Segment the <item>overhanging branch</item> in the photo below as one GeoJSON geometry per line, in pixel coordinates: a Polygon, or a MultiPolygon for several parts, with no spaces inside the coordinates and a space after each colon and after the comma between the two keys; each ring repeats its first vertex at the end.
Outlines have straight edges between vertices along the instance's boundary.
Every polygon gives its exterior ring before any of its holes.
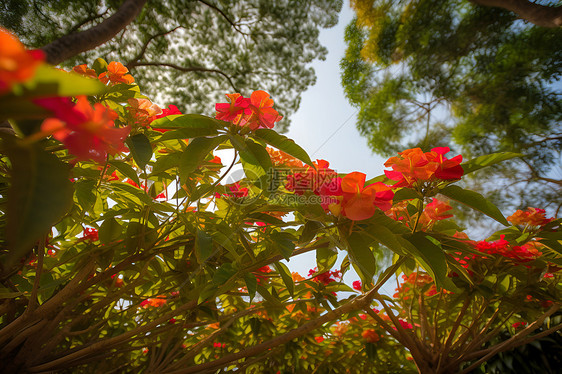
{"type": "Polygon", "coordinates": [[[515,13],[523,19],[532,23],[538,26],[552,28],[557,28],[562,26],[562,6],[545,6],[525,0],[469,0],[472,2],[479,5],[491,7],[498,7],[506,9],[515,13]]]}

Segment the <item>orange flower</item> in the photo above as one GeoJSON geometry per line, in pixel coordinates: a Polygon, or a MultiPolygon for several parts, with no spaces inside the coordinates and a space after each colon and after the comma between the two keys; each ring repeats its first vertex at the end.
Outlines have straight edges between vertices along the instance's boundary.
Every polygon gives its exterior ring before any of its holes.
{"type": "Polygon", "coordinates": [[[94,69],[89,69],[86,64],[81,64],[83,65],[78,65],[73,68],[73,71],[81,75],[82,75],[96,79],[98,79],[98,76],[94,69]]]}
{"type": "Polygon", "coordinates": [[[6,30],[0,27],[0,94],[10,91],[13,85],[17,83],[24,82],[32,78],[36,69],[44,61],[44,52],[37,50],[26,50],[25,48],[16,37],[6,30]]]}
{"type": "Polygon", "coordinates": [[[142,302],[141,302],[140,306],[146,309],[150,306],[155,307],[159,307],[163,305],[167,302],[165,296],[159,296],[156,298],[151,298],[147,299],[142,302]]]}
{"type": "Polygon", "coordinates": [[[162,113],[162,109],[157,105],[153,103],[147,99],[143,99],[129,98],[128,102],[130,106],[126,108],[134,118],[136,123],[140,126],[148,126],[156,117],[162,113]]]}
{"type": "Polygon", "coordinates": [[[93,160],[101,163],[106,160],[107,155],[127,151],[124,142],[130,131],[129,127],[119,128],[114,127],[114,120],[119,116],[115,112],[101,104],[97,103],[92,107],[85,96],[79,96],[75,105],[67,98],[58,98],[36,99],[35,103],[53,112],[57,118],[49,118],[44,121],[41,127],[42,131],[52,135],[56,139],[64,143],[70,152],[79,160],[93,160]]]}
{"type": "Polygon", "coordinates": [[[528,207],[526,211],[518,210],[512,215],[506,219],[514,225],[526,225],[538,227],[539,226],[543,226],[555,219],[553,218],[546,218],[546,213],[544,209],[540,209],[536,208],[528,207]]]}
{"type": "Polygon", "coordinates": [[[426,225],[432,222],[437,222],[435,221],[446,219],[454,216],[451,214],[445,214],[453,208],[450,205],[438,199],[434,198],[431,203],[427,204],[420,218],[420,223],[426,225]]]}
{"type": "Polygon", "coordinates": [[[114,84],[120,83],[131,84],[135,81],[132,75],[128,74],[128,69],[124,65],[119,62],[112,61],[108,64],[107,68],[107,72],[100,74],[99,79],[104,83],[110,82],[114,84]]]}
{"type": "Polygon", "coordinates": [[[449,147],[439,147],[425,153],[419,148],[409,149],[399,153],[399,156],[395,156],[388,159],[385,163],[385,167],[389,167],[393,170],[385,170],[385,174],[389,179],[397,181],[393,187],[398,187],[411,186],[419,181],[448,180],[453,180],[460,179],[464,172],[460,164],[462,161],[462,156],[458,155],[451,159],[447,159],[444,155],[449,152],[449,147]]]}
{"type": "Polygon", "coordinates": [[[270,156],[272,162],[274,166],[280,166],[300,168],[304,168],[304,164],[297,159],[282,151],[267,147],[266,149],[270,156]]]}

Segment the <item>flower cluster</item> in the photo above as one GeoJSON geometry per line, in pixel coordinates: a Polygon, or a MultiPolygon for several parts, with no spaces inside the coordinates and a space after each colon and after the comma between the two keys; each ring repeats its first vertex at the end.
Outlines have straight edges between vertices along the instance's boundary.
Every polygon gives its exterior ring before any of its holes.
{"type": "Polygon", "coordinates": [[[332,271],[328,271],[315,275],[317,273],[318,269],[314,268],[315,269],[310,269],[308,275],[309,276],[316,275],[312,278],[312,280],[318,283],[320,283],[326,285],[332,282],[335,282],[342,278],[341,272],[338,270],[332,271]]]}
{"type": "Polygon", "coordinates": [[[546,218],[546,213],[544,209],[540,209],[536,208],[528,207],[526,211],[518,210],[512,215],[506,219],[514,225],[528,226],[535,227],[541,227],[545,225],[554,220],[554,218],[546,218]]]}
{"type": "MultiPolygon", "coordinates": [[[[425,273],[412,272],[411,274],[407,275],[402,275],[403,282],[396,289],[396,293],[392,296],[395,298],[402,298],[403,300],[407,300],[411,297],[407,293],[414,289],[420,289],[427,284],[432,284],[433,282],[432,277],[425,273]]],[[[426,296],[431,296],[437,293],[434,283],[428,291],[424,292],[426,296]]]]}
{"type": "Polygon", "coordinates": [[[505,235],[501,235],[499,240],[490,242],[486,241],[479,241],[476,245],[476,249],[487,254],[496,254],[510,259],[516,262],[522,263],[532,261],[543,254],[537,248],[541,244],[537,242],[529,242],[521,246],[513,246],[505,239],[505,235]]]}
{"type": "Polygon", "coordinates": [[[12,86],[15,84],[24,82],[32,78],[38,66],[43,63],[45,57],[43,52],[39,50],[27,50],[16,37],[6,30],[0,27],[0,94],[3,94],[11,90],[12,86]]]}
{"type": "Polygon", "coordinates": [[[124,142],[130,131],[130,127],[116,128],[113,121],[118,118],[117,113],[99,103],[95,103],[93,107],[85,96],[79,96],[75,105],[69,98],[60,97],[39,99],[33,101],[38,105],[52,111],[56,118],[47,118],[40,127],[44,134],[52,135],[56,139],[62,142],[79,161],[88,160],[93,160],[100,163],[105,162],[108,154],[114,154],[128,150],[124,142]]]}
{"type": "Polygon", "coordinates": [[[460,164],[462,161],[462,156],[458,155],[450,159],[446,158],[445,154],[451,150],[447,147],[434,148],[429,152],[424,152],[419,148],[409,149],[399,153],[399,156],[395,156],[388,159],[383,166],[389,167],[393,170],[385,170],[385,175],[392,180],[397,181],[392,187],[410,187],[415,186],[420,182],[431,182],[441,180],[459,180],[465,172],[460,164]]]}
{"type": "Polygon", "coordinates": [[[253,92],[249,98],[244,98],[238,93],[230,94],[226,94],[229,103],[219,103],[215,104],[216,114],[215,118],[241,126],[246,126],[253,130],[260,128],[273,128],[276,122],[280,121],[282,118],[273,107],[274,103],[267,92],[260,90],[253,92]]]}
{"type": "Polygon", "coordinates": [[[113,61],[107,65],[106,71],[98,75],[94,69],[88,68],[86,64],[78,65],[73,68],[73,71],[81,75],[92,78],[98,79],[105,84],[110,83],[114,85],[123,83],[124,84],[131,84],[135,81],[133,76],[129,74],[129,71],[122,63],[113,61]]]}

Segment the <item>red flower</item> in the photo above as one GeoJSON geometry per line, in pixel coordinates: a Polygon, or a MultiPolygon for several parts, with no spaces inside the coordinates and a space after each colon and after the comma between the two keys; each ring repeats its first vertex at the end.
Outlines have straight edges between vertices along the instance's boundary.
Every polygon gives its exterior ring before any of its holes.
{"type": "MultiPolygon", "coordinates": [[[[316,282],[326,285],[337,280],[336,278],[340,278],[341,280],[341,273],[338,269],[334,271],[327,271],[316,275],[313,279],[316,282]]],[[[310,276],[314,275],[318,271],[316,267],[314,269],[310,269],[308,275],[310,276]]]]}
{"type": "Polygon", "coordinates": [[[93,228],[85,228],[83,234],[82,239],[84,240],[88,240],[93,242],[99,240],[98,230],[93,228]]]}
{"type": "Polygon", "coordinates": [[[247,196],[249,191],[247,187],[242,188],[238,182],[235,183],[228,186],[230,190],[230,194],[222,194],[216,193],[214,197],[219,198],[222,196],[239,198],[247,196]]]}
{"type": "Polygon", "coordinates": [[[0,27],[0,94],[8,92],[14,84],[24,82],[32,78],[35,73],[36,68],[43,62],[45,56],[43,52],[39,50],[26,50],[25,48],[16,37],[6,30],[0,27]]]}
{"type": "Polygon", "coordinates": [[[248,125],[252,131],[260,128],[273,128],[276,122],[280,121],[283,117],[279,115],[277,111],[272,108],[274,103],[267,92],[260,90],[252,92],[250,99],[250,106],[252,113],[245,121],[242,125],[248,125]]]}
{"type": "Polygon", "coordinates": [[[76,106],[67,98],[56,98],[36,99],[35,103],[53,112],[57,118],[49,118],[44,121],[41,128],[43,132],[52,134],[54,138],[64,143],[70,152],[79,160],[93,160],[101,163],[106,161],[107,155],[127,151],[124,141],[130,131],[129,127],[119,128],[114,127],[114,120],[119,116],[115,112],[101,104],[97,103],[92,107],[85,96],[78,96],[76,106]]]}
{"type": "Polygon", "coordinates": [[[325,340],[323,336],[318,336],[313,339],[315,339],[317,343],[321,343],[325,340]]]}
{"type": "Polygon", "coordinates": [[[353,289],[360,291],[362,290],[362,288],[361,281],[357,281],[359,280],[353,282],[353,289]]]}
{"type": "Polygon", "coordinates": [[[527,324],[527,322],[522,321],[520,322],[516,322],[512,324],[512,327],[516,329],[525,327],[527,324]]]}
{"type": "Polygon", "coordinates": [[[231,103],[219,103],[215,104],[216,115],[215,118],[221,120],[235,123],[239,123],[239,122],[243,115],[250,115],[252,112],[249,107],[250,103],[250,99],[244,98],[238,92],[233,94],[227,94],[225,95],[230,102],[231,103]]]}

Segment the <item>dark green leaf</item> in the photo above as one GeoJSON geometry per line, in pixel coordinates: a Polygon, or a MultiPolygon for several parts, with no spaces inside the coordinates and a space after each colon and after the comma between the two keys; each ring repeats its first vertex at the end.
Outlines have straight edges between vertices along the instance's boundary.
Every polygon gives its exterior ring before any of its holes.
{"type": "Polygon", "coordinates": [[[113,242],[121,236],[122,229],[121,225],[117,222],[115,218],[111,217],[105,219],[100,227],[99,232],[99,238],[101,243],[106,244],[113,242]]]}
{"type": "Polygon", "coordinates": [[[11,185],[7,193],[8,198],[7,209],[7,232],[6,237],[9,244],[10,252],[7,259],[8,264],[12,263],[27,253],[40,238],[48,233],[52,226],[66,214],[72,205],[73,187],[69,179],[69,171],[68,166],[60,161],[57,157],[42,150],[37,144],[24,148],[13,146],[9,147],[6,152],[12,165],[11,174],[11,185]]]}
{"type": "Polygon", "coordinates": [[[138,185],[140,185],[140,183],[138,175],[136,171],[128,164],[122,161],[112,160],[113,161],[109,161],[109,164],[113,166],[121,173],[127,177],[132,180],[138,185]]]}
{"type": "Polygon", "coordinates": [[[171,115],[157,119],[151,123],[151,128],[174,129],[183,129],[187,130],[194,129],[206,129],[216,134],[218,129],[223,127],[221,121],[205,116],[197,114],[184,114],[180,115],[171,115]]]}
{"type": "Polygon", "coordinates": [[[335,249],[329,248],[318,248],[316,251],[316,258],[318,273],[322,273],[331,269],[335,263],[337,259],[337,252],[335,249]]]}
{"type": "Polygon", "coordinates": [[[522,157],[524,154],[509,152],[502,152],[481,156],[476,158],[468,161],[462,164],[461,165],[464,171],[464,174],[467,174],[483,168],[489,166],[499,163],[506,160],[518,157],[522,157]]]}
{"type": "Polygon", "coordinates": [[[171,153],[158,157],[153,167],[151,175],[157,175],[171,168],[178,167],[180,161],[181,153],[171,153]]]}
{"type": "Polygon", "coordinates": [[[443,195],[481,212],[501,223],[507,227],[509,224],[506,219],[498,208],[480,194],[476,192],[467,190],[455,185],[451,185],[439,191],[443,195]]]}
{"type": "Polygon", "coordinates": [[[395,193],[393,199],[393,203],[395,204],[401,201],[406,200],[414,199],[418,199],[420,198],[419,194],[415,191],[409,188],[399,188],[395,193]]]}
{"type": "Polygon", "coordinates": [[[312,220],[307,220],[303,228],[301,235],[299,239],[299,244],[305,244],[310,242],[316,235],[317,231],[321,228],[322,228],[322,224],[320,222],[312,220]]]}
{"type": "Polygon", "coordinates": [[[290,272],[286,265],[280,262],[276,262],[274,265],[275,268],[280,275],[288,291],[291,296],[294,296],[294,283],[290,272]]]}
{"type": "Polygon", "coordinates": [[[258,284],[258,283],[257,279],[255,275],[251,273],[244,273],[244,278],[248,292],[250,298],[250,302],[252,301],[255,296],[257,290],[258,284]]]}
{"type": "Polygon", "coordinates": [[[259,129],[254,132],[255,137],[264,141],[270,145],[292,156],[313,167],[314,166],[310,158],[304,149],[303,149],[292,140],[283,135],[280,134],[273,130],[269,129],[259,129]]]}
{"type": "Polygon", "coordinates": [[[295,248],[294,238],[291,234],[284,232],[274,232],[270,234],[270,238],[274,247],[276,251],[283,255],[284,259],[289,259],[291,256],[295,248]]]}
{"type": "Polygon", "coordinates": [[[153,154],[152,147],[147,137],[143,134],[137,134],[127,139],[126,144],[127,144],[136,163],[140,169],[144,169],[147,164],[151,159],[153,154]]]}
{"type": "Polygon", "coordinates": [[[212,237],[205,232],[201,230],[197,230],[196,239],[196,243],[195,247],[199,262],[202,263],[214,254],[212,242],[212,237]]]}
{"type": "Polygon", "coordinates": [[[92,66],[92,67],[98,75],[102,74],[102,73],[107,71],[108,63],[102,58],[97,58],[94,62],[92,66]]]}
{"type": "Polygon", "coordinates": [[[233,267],[231,263],[226,263],[224,264],[223,264],[218,268],[213,276],[213,283],[218,286],[222,285],[228,281],[236,272],[233,267]]]}
{"type": "Polygon", "coordinates": [[[181,181],[184,182],[191,173],[196,170],[199,165],[203,162],[206,156],[210,153],[221,143],[226,139],[223,135],[218,137],[208,138],[196,138],[192,140],[186,149],[181,155],[179,165],[179,172],[181,181]]]}
{"type": "Polygon", "coordinates": [[[442,249],[431,241],[423,232],[418,232],[404,237],[412,244],[414,248],[407,246],[404,247],[411,250],[414,249],[413,254],[415,258],[419,261],[422,266],[430,275],[434,280],[438,289],[444,288],[450,291],[456,292],[457,288],[448,276],[448,271],[446,258],[442,249]]]}
{"type": "Polygon", "coordinates": [[[377,269],[376,260],[369,246],[370,241],[363,237],[364,236],[357,232],[353,232],[347,239],[349,246],[349,256],[352,264],[362,279],[364,283],[370,284],[377,269]]]}

